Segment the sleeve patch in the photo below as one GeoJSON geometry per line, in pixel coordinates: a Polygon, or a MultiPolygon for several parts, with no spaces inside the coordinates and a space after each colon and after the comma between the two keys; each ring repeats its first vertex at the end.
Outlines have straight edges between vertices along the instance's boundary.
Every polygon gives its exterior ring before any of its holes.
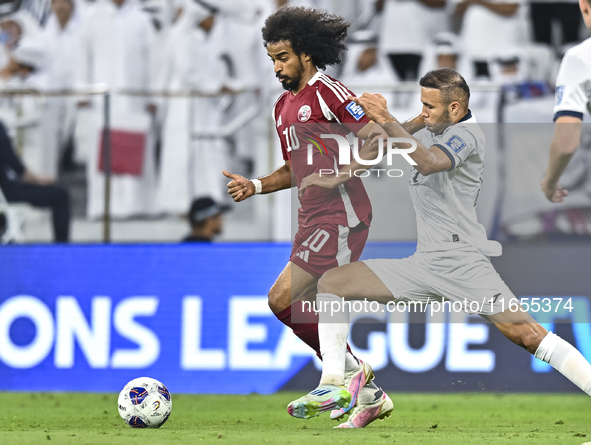
{"type": "Polygon", "coordinates": [[[452,149],[456,154],[460,152],[461,150],[467,146],[467,145],[460,137],[453,135],[449,140],[445,145],[446,145],[452,149]]]}
{"type": "Polygon", "coordinates": [[[556,106],[557,106],[561,105],[564,97],[564,93],[565,87],[563,84],[562,86],[558,86],[556,89],[556,106]]]}
{"type": "Polygon", "coordinates": [[[356,121],[359,121],[365,114],[361,106],[360,106],[356,104],[352,101],[346,106],[346,110],[354,117],[356,121]]]}

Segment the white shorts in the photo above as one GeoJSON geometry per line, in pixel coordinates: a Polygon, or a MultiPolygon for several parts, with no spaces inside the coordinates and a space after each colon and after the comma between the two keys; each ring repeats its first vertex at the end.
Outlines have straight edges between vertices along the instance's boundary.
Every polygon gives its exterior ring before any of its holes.
{"type": "Polygon", "coordinates": [[[372,259],[363,261],[377,276],[388,289],[396,300],[429,302],[449,300],[462,302],[465,312],[486,315],[496,314],[508,309],[518,301],[496,271],[487,257],[474,248],[467,247],[443,252],[418,252],[408,258],[400,259],[372,259]]]}

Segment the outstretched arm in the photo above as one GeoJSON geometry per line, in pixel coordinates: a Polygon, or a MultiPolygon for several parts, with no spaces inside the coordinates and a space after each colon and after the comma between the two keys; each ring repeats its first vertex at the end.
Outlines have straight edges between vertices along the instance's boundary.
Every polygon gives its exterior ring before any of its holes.
{"type": "Polygon", "coordinates": [[[424,118],[420,114],[403,123],[402,124],[403,129],[412,135],[413,134],[425,128],[424,118]]]}
{"type": "Polygon", "coordinates": [[[419,141],[413,138],[407,128],[413,130],[424,128],[424,122],[420,116],[416,117],[408,123],[402,125],[388,112],[386,99],[381,94],[372,94],[364,93],[360,98],[349,98],[363,108],[369,118],[381,124],[387,136],[401,138],[414,139],[417,144],[416,150],[408,155],[418,164],[414,167],[425,177],[431,174],[449,170],[453,167],[452,162],[446,154],[439,148],[435,146],[428,148],[419,141]]]}
{"type": "Polygon", "coordinates": [[[551,143],[549,162],[547,170],[541,184],[542,191],[549,201],[557,203],[562,202],[568,194],[568,190],[562,190],[558,184],[560,177],[568,165],[578,146],[579,146],[582,128],[582,122],[579,118],[570,116],[562,116],[557,118],[555,128],[553,139],[551,143]]]}
{"type": "MultiPolygon", "coordinates": [[[[379,141],[380,136],[385,141],[389,136],[413,139],[411,135],[426,127],[423,119],[420,114],[401,125],[387,110],[386,100],[380,95],[370,95],[366,93],[361,98],[348,97],[363,107],[365,112],[371,120],[378,124],[369,124],[365,127],[369,130],[366,140],[359,153],[359,157],[363,160],[370,160],[377,159],[379,150],[384,150],[384,146],[380,146],[379,141]],[[395,136],[385,132],[382,123],[395,122],[402,135],[395,136]],[[374,107],[366,107],[366,102],[360,98],[367,99],[369,95],[379,103],[374,107]]],[[[334,176],[323,175],[322,173],[315,173],[305,178],[300,185],[299,192],[300,198],[304,195],[306,187],[317,186],[327,189],[334,189],[355,176],[350,173],[367,170],[371,167],[354,159],[349,165],[345,166],[334,176]]],[[[443,164],[440,171],[449,170],[452,166],[448,157],[439,149],[434,149],[441,153],[434,152],[438,157],[438,162],[443,164]]],[[[428,151],[416,138],[417,145],[428,151]]]]}
{"type": "MultiPolygon", "coordinates": [[[[408,133],[413,134],[425,128],[424,119],[420,114],[416,116],[403,123],[402,122],[402,126],[408,133]]],[[[360,131],[356,133],[356,136],[363,140],[367,140],[369,138],[372,131],[376,126],[376,121],[372,121],[364,126],[360,131]]],[[[354,98],[350,97],[348,98],[354,101],[354,98]]]]}
{"type": "Polygon", "coordinates": [[[285,189],[289,189],[295,185],[293,178],[290,162],[286,160],[286,163],[271,173],[256,180],[250,180],[240,175],[230,173],[224,170],[221,172],[228,178],[232,180],[227,184],[228,192],[236,202],[240,202],[256,194],[266,194],[285,189]],[[255,182],[260,180],[260,190],[257,191],[255,182]]]}

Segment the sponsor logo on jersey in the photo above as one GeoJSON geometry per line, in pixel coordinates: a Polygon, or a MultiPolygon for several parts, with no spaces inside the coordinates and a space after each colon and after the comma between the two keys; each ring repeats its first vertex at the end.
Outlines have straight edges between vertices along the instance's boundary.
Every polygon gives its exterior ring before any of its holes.
{"type": "Polygon", "coordinates": [[[563,100],[565,87],[563,84],[562,86],[558,86],[556,89],[556,106],[561,105],[561,104],[563,100]]]}
{"type": "Polygon", "coordinates": [[[308,105],[304,105],[299,109],[298,114],[298,119],[300,122],[304,122],[308,121],[311,116],[311,107],[308,105]]]}
{"type": "Polygon", "coordinates": [[[279,127],[282,125],[282,116],[280,115],[278,120],[277,121],[276,127],[278,128],[279,127]]]}
{"type": "Polygon", "coordinates": [[[453,150],[456,154],[466,147],[466,144],[460,137],[453,135],[446,144],[448,146],[453,150]]]}
{"type": "Polygon", "coordinates": [[[361,106],[360,106],[356,104],[352,101],[346,106],[346,110],[354,117],[356,121],[359,121],[365,114],[361,106]]]}
{"type": "Polygon", "coordinates": [[[310,251],[309,250],[305,250],[307,251],[300,252],[295,255],[304,261],[304,262],[308,263],[310,251]]]}

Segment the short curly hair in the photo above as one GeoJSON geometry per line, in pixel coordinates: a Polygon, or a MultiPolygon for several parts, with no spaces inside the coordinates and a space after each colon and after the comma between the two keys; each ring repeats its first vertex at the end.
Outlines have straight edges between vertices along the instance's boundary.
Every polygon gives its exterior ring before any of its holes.
{"type": "Polygon", "coordinates": [[[344,43],[350,24],[341,17],[327,12],[310,8],[285,6],[281,8],[267,18],[262,31],[265,48],[270,43],[277,43],[281,41],[289,41],[296,55],[304,53],[311,56],[312,62],[318,69],[324,69],[329,65],[335,65],[341,63],[343,53],[347,48],[344,43]]]}

